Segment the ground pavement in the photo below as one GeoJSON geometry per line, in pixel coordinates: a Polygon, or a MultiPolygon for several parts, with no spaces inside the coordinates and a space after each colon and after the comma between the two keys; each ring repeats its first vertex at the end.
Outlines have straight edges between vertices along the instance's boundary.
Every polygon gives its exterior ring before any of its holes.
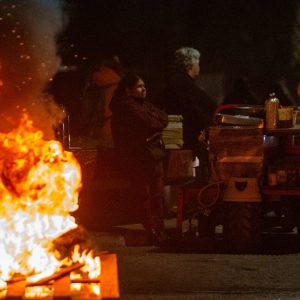
{"type": "MultiPolygon", "coordinates": [[[[249,255],[239,255],[222,253],[216,250],[205,240],[197,241],[198,245],[193,241],[181,241],[168,248],[159,248],[145,245],[145,237],[141,226],[136,224],[113,228],[110,232],[88,232],[89,237],[93,242],[96,250],[113,252],[117,254],[119,283],[121,299],[216,299],[300,299],[300,251],[292,246],[294,236],[269,238],[269,247],[278,250],[249,255]],[[277,247],[281,243],[283,247],[277,247]]],[[[171,227],[174,227],[175,221],[171,220],[171,227]]]]}

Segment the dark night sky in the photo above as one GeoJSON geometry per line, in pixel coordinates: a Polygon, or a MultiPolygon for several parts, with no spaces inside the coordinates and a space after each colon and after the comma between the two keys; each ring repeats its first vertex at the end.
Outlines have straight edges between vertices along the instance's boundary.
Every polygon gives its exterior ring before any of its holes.
{"type": "Polygon", "coordinates": [[[256,84],[258,89],[267,84],[268,80],[273,80],[289,76],[291,55],[291,39],[294,21],[295,7],[297,0],[266,0],[262,1],[254,0],[212,0],[208,1],[194,0],[67,0],[66,11],[69,16],[69,23],[60,39],[60,53],[65,64],[76,65],[85,70],[95,65],[98,60],[110,54],[118,54],[125,68],[139,71],[148,78],[148,84],[152,91],[159,91],[163,78],[163,69],[171,61],[173,51],[182,46],[190,46],[198,48],[201,52],[201,66],[202,74],[214,73],[223,74],[226,81],[232,81],[237,77],[246,75],[256,84]]]}
{"type": "Polygon", "coordinates": [[[117,54],[126,70],[139,72],[145,80],[150,100],[161,104],[164,79],[164,69],[171,61],[175,50],[183,46],[191,46],[201,50],[201,83],[217,104],[221,103],[222,98],[230,89],[234,80],[241,76],[247,76],[262,102],[270,81],[285,78],[294,91],[300,76],[300,0],[178,0],[33,0],[29,1],[9,0],[0,0],[1,66],[1,75],[5,80],[2,92],[5,96],[2,104],[6,111],[8,103],[13,110],[16,101],[26,107],[35,107],[32,101],[34,93],[39,94],[46,85],[53,94],[56,101],[65,105],[72,113],[80,114],[80,102],[83,98],[83,88],[96,64],[108,55],[117,54]],[[68,20],[63,28],[59,3],[63,4],[65,15],[68,20]],[[290,62],[298,62],[296,69],[290,62]],[[292,43],[293,37],[297,37],[297,43],[292,43]],[[73,66],[68,69],[62,66],[73,66]]]}
{"type": "Polygon", "coordinates": [[[208,1],[196,0],[154,0],[150,1],[142,0],[67,0],[70,20],[65,37],[65,42],[75,43],[75,48],[79,53],[92,59],[112,51],[120,54],[125,64],[132,66],[147,65],[147,60],[151,60],[151,64],[165,62],[174,50],[183,45],[193,46],[199,48],[203,55],[202,63],[207,71],[220,71],[229,59],[231,64],[244,65],[253,56],[257,56],[256,52],[263,48],[265,44],[277,44],[278,47],[272,49],[274,53],[267,56],[281,55],[288,50],[281,47],[283,42],[287,47],[293,16],[293,8],[295,1],[270,0],[258,1],[251,0],[221,1],[212,0],[208,1]]]}

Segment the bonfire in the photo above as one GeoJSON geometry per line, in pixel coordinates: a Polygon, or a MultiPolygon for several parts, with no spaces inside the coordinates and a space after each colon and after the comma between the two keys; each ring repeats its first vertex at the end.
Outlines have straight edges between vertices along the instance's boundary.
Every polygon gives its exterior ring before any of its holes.
{"type": "Polygon", "coordinates": [[[81,187],[81,173],[80,166],[72,152],[64,151],[62,144],[58,141],[54,140],[47,141],[43,139],[43,133],[32,125],[33,123],[25,113],[20,122],[19,127],[7,133],[0,133],[0,256],[0,276],[1,286],[5,287],[7,282],[22,276],[26,277],[27,282],[35,282],[52,274],[67,266],[77,263],[81,264],[85,271],[89,272],[90,277],[99,277],[100,267],[100,257],[94,257],[85,250],[81,254],[79,246],[75,246],[72,257],[64,257],[53,247],[55,239],[78,226],[71,213],[78,209],[78,197],[81,187]]]}

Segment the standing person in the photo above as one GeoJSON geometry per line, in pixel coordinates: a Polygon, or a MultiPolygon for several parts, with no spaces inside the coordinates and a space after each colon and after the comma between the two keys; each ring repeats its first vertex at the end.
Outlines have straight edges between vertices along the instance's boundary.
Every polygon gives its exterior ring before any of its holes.
{"type": "Polygon", "coordinates": [[[160,243],[165,239],[164,226],[164,182],[163,161],[160,159],[154,159],[147,150],[146,143],[147,138],[157,133],[161,133],[168,123],[168,117],[165,113],[146,101],[146,90],[144,82],[140,77],[134,74],[127,74],[120,82],[112,100],[110,106],[112,113],[112,131],[116,156],[120,167],[126,177],[129,179],[136,197],[141,200],[141,205],[143,208],[142,222],[146,230],[148,239],[155,243],[160,243]]]}
{"type": "Polygon", "coordinates": [[[99,138],[101,147],[112,147],[113,143],[111,129],[111,116],[112,114],[109,105],[113,95],[123,75],[123,70],[119,58],[116,56],[102,61],[100,65],[92,74],[84,90],[82,100],[82,124],[85,131],[84,135],[99,138]]]}
{"type": "Polygon", "coordinates": [[[196,84],[196,79],[199,75],[200,71],[200,52],[196,49],[187,47],[183,47],[175,51],[175,55],[174,64],[166,69],[165,80],[165,91],[166,109],[169,114],[177,114],[183,116],[183,132],[184,148],[192,150],[194,155],[198,157],[200,161],[200,164],[207,160],[207,153],[206,146],[198,141],[203,139],[203,130],[212,123],[213,115],[216,108],[216,105],[203,89],[196,84]]]}

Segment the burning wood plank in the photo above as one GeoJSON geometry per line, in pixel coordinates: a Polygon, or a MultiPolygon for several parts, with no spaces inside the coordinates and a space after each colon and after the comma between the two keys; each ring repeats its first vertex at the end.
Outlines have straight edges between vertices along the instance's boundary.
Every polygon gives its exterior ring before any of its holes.
{"type": "Polygon", "coordinates": [[[26,282],[27,281],[23,280],[17,282],[8,284],[6,296],[5,298],[8,299],[22,299],[25,292],[26,282]]]}
{"type": "Polygon", "coordinates": [[[101,261],[102,271],[100,277],[100,282],[102,299],[119,299],[120,296],[119,291],[118,277],[117,262],[117,258],[115,254],[109,254],[101,256],[101,261]]]}
{"type": "Polygon", "coordinates": [[[77,263],[70,266],[71,267],[66,267],[53,274],[38,281],[32,283],[28,283],[27,286],[38,286],[48,284],[50,281],[58,279],[70,273],[71,272],[84,266],[84,263],[77,263]]]}
{"type": "Polygon", "coordinates": [[[71,283],[70,276],[65,276],[61,278],[56,279],[53,286],[54,287],[54,291],[53,295],[54,299],[65,299],[63,300],[71,299],[71,283]]]}

